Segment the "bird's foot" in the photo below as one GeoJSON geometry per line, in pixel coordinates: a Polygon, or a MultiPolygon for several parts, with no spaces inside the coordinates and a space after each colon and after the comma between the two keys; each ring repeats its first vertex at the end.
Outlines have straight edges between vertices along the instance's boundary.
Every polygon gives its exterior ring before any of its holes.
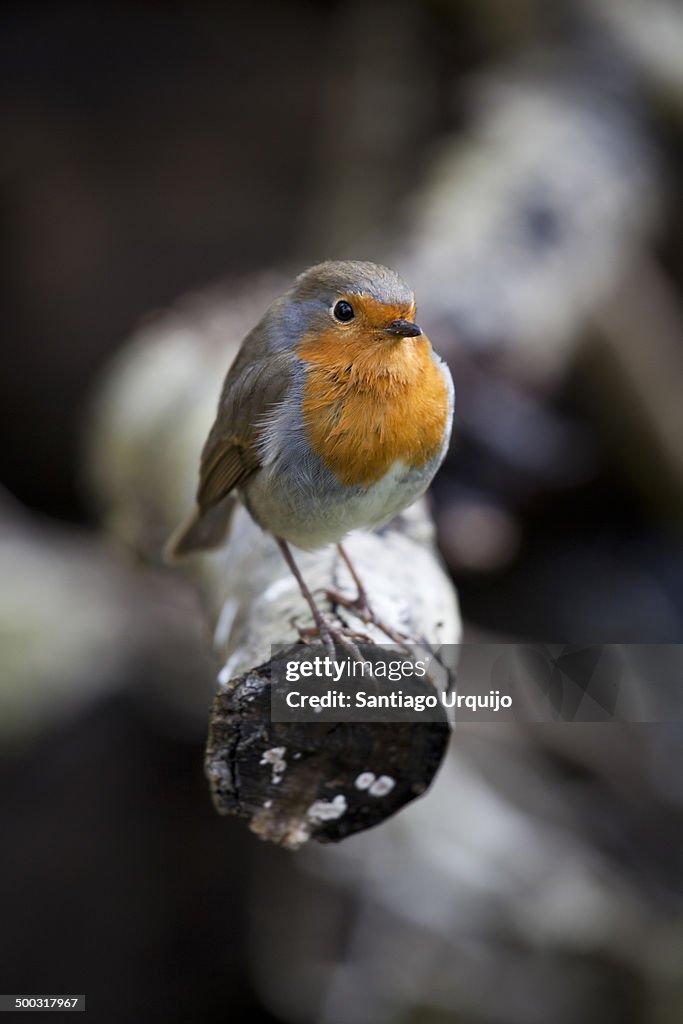
{"type": "Polygon", "coordinates": [[[394,629],[378,617],[369,603],[365,589],[360,590],[355,598],[350,598],[333,589],[325,589],[325,595],[331,603],[347,609],[355,614],[365,623],[376,627],[395,643],[405,648],[412,642],[410,637],[394,629]]]}
{"type": "Polygon", "coordinates": [[[338,626],[328,621],[324,616],[320,615],[312,626],[303,626],[298,623],[296,615],[289,622],[296,630],[303,643],[308,644],[317,640],[323,644],[328,654],[334,659],[336,658],[336,646],[340,646],[349,651],[356,660],[361,661],[365,660],[358,646],[359,643],[372,643],[372,639],[365,634],[343,626],[338,626]]]}
{"type": "Polygon", "coordinates": [[[326,593],[328,600],[355,613],[364,622],[372,625],[385,634],[391,641],[409,651],[408,644],[415,641],[388,625],[376,615],[369,601],[364,585],[343,545],[339,542],[337,546],[340,557],[346,566],[357,589],[356,598],[349,598],[333,589],[327,589],[326,593]]]}

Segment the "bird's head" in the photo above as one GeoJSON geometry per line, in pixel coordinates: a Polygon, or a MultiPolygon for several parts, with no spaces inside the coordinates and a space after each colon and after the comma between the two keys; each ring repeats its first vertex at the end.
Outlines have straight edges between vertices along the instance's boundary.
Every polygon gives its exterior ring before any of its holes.
{"type": "Polygon", "coordinates": [[[292,288],[273,305],[265,319],[271,346],[276,349],[293,348],[310,352],[312,345],[319,355],[341,360],[347,357],[352,362],[372,360],[377,366],[397,360],[400,351],[422,337],[422,332],[415,322],[415,299],[411,290],[393,270],[374,263],[357,261],[329,261],[310,267],[297,278],[292,288]]]}
{"type": "Polygon", "coordinates": [[[318,330],[330,344],[354,348],[358,342],[374,347],[379,344],[394,345],[402,339],[419,337],[423,331],[414,323],[415,299],[413,293],[395,272],[378,264],[356,261],[329,261],[312,267],[299,276],[291,293],[291,301],[302,308],[309,319],[309,330],[318,330]]]}

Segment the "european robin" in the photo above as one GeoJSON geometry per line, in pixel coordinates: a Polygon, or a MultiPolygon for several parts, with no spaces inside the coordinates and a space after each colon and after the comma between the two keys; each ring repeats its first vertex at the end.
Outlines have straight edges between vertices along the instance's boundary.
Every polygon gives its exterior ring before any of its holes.
{"type": "Polygon", "coordinates": [[[288,544],[310,551],[335,542],[359,589],[353,605],[384,630],[372,614],[363,587],[340,542],[350,530],[384,525],[424,493],[444,458],[449,443],[454,407],[454,391],[450,372],[415,321],[415,298],[396,272],[371,262],[332,261],[313,266],[297,277],[291,289],[278,298],[244,340],[225,379],[214,424],[202,451],[195,513],[171,536],[165,552],[170,559],[198,550],[219,546],[226,536],[236,498],[242,501],[257,524],[275,538],[311,609],[319,637],[329,646],[341,636],[322,615],[295,562],[288,544]]]}

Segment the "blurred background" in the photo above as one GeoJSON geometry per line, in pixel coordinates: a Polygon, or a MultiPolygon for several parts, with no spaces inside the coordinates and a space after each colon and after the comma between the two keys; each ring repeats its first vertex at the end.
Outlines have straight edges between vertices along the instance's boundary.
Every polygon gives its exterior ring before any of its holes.
{"type": "Polygon", "coordinates": [[[291,854],[261,843],[240,822],[215,816],[201,770],[215,669],[197,599],[176,577],[124,549],[102,526],[99,460],[89,430],[108,368],[137,330],[207,333],[207,324],[244,323],[235,306],[321,258],[363,257],[393,264],[417,292],[420,322],[452,367],[458,398],[455,443],[432,492],[440,546],[458,591],[468,639],[640,644],[683,643],[683,7],[675,0],[428,0],[218,3],[40,3],[4,4],[0,36],[3,356],[0,378],[0,728],[2,843],[0,850],[0,988],[6,993],[85,993],[94,1020],[457,1024],[679,1022],[683,1009],[683,753],[678,725],[462,726],[433,789],[388,824],[340,844],[291,854]]]}

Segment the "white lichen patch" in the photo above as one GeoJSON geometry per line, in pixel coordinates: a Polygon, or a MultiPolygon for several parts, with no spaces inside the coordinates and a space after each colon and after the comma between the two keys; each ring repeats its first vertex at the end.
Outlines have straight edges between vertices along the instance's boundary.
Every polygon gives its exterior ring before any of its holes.
{"type": "Polygon", "coordinates": [[[333,820],[342,816],[347,811],[347,802],[345,797],[341,793],[330,801],[322,800],[315,801],[307,810],[307,816],[310,821],[317,823],[329,820],[333,820]]]}
{"type": "Polygon", "coordinates": [[[286,752],[286,747],[275,747],[267,750],[263,753],[260,761],[260,765],[270,764],[274,765],[283,765],[283,768],[278,768],[278,770],[283,770],[286,765],[284,761],[284,755],[286,752]]]}
{"type": "Polygon", "coordinates": [[[381,775],[371,784],[368,791],[370,796],[379,797],[387,795],[395,787],[395,781],[392,777],[385,775],[381,775]]]}
{"type": "Polygon", "coordinates": [[[360,790],[367,790],[375,781],[376,777],[373,772],[366,771],[359,774],[354,783],[355,787],[360,790]]]}
{"type": "Polygon", "coordinates": [[[286,752],[286,747],[274,747],[263,752],[260,762],[260,766],[269,765],[272,769],[272,775],[271,782],[276,785],[281,782],[282,775],[288,766],[284,756],[286,752]]]}

